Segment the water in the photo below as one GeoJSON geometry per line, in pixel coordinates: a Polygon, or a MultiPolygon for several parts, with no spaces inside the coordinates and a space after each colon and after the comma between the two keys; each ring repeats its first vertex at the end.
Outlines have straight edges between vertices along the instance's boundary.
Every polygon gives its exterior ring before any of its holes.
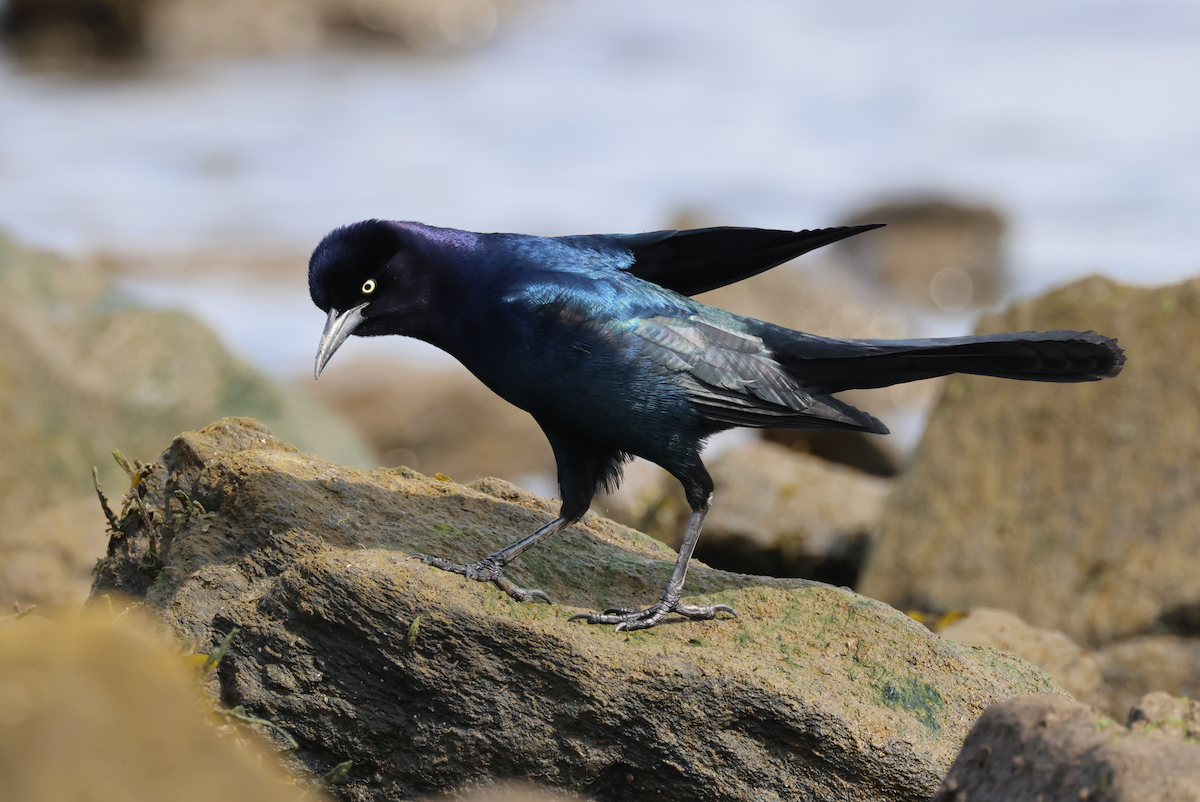
{"type": "Polygon", "coordinates": [[[1143,285],[1181,280],[1200,269],[1200,109],[1194,86],[1200,71],[1200,5],[1191,0],[1023,0],[986,6],[941,0],[818,2],[747,0],[743,2],[546,0],[508,18],[496,40],[454,60],[350,53],[178,65],[141,77],[104,81],[25,74],[9,63],[0,67],[0,227],[31,243],[67,252],[181,253],[207,251],[296,254],[296,270],[264,282],[210,277],[139,279],[129,289],[156,303],[187,306],[214,325],[233,346],[276,375],[307,373],[323,319],[304,296],[303,257],[327,229],[365,216],[410,219],[479,230],[513,230],[547,234],[663,228],[683,208],[726,224],[797,228],[832,224],[851,209],[888,194],[935,190],[999,205],[1012,220],[1011,255],[1019,296],[1095,271],[1143,285]]]}

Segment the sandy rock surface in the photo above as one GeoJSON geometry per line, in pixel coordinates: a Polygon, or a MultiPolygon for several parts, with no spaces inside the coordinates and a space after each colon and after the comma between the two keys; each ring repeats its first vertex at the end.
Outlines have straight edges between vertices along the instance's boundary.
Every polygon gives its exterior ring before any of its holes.
{"type": "Polygon", "coordinates": [[[546,590],[558,605],[519,605],[492,589],[406,559],[414,551],[474,560],[551,518],[551,503],[494,479],[463,487],[400,469],[362,472],[317,459],[283,444],[254,421],[227,419],[177,438],[158,462],[142,469],[97,577],[94,598],[117,589],[133,595],[183,637],[213,645],[236,625],[241,631],[217,673],[220,699],[276,721],[301,741],[296,757],[315,774],[350,758],[357,768],[334,792],[346,799],[406,798],[443,792],[473,781],[527,779],[610,801],[630,798],[924,800],[934,791],[972,722],[991,703],[1022,693],[1062,694],[1045,673],[1009,655],[948,643],[888,606],[827,585],[723,573],[694,564],[684,598],[733,604],[738,619],[673,623],[629,635],[566,620],[574,613],[614,604],[646,604],[658,596],[675,555],[652,539],[592,515],[519,559],[509,572],[513,581],[546,590]]]}

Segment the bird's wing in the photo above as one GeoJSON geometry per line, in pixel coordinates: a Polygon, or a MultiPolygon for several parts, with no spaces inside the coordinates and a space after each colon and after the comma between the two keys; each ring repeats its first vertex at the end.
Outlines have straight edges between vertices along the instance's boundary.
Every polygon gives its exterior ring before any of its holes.
{"type": "Polygon", "coordinates": [[[661,231],[632,235],[615,235],[607,238],[633,253],[633,263],[624,269],[634,276],[688,296],[712,290],[758,274],[817,248],[881,226],[873,224],[794,232],[752,228],[720,227],[679,231],[661,231]]]}
{"type": "Polygon", "coordinates": [[[721,321],[695,314],[686,317],[658,316],[639,319],[632,332],[641,355],[678,376],[692,401],[705,417],[714,423],[737,426],[805,428],[842,428],[886,432],[886,427],[872,417],[836,399],[807,392],[777,360],[761,338],[721,321]]]}

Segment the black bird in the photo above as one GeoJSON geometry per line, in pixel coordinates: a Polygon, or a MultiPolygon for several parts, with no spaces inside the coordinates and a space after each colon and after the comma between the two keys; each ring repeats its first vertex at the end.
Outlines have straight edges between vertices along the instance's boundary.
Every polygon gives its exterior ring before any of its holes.
{"type": "Polygon", "coordinates": [[[626,629],[651,628],[670,613],[700,620],[735,611],[725,605],[700,606],[680,603],[686,570],[712,497],[713,483],[699,456],[708,436],[733,427],[859,430],[886,435],[882,422],[830,395],[847,389],[879,387],[955,373],[1055,382],[1091,381],[1118,375],[1125,359],[1115,340],[1090,332],[1058,331],[910,340],[838,340],[806,334],[702,304],[687,297],[750,277],[820,246],[878,227],[871,225],[797,232],[727,227],[621,235],[588,235],[548,238],[518,234],[470,232],[415,223],[368,220],[331,231],[314,250],[308,269],[312,301],[328,315],[316,359],[316,376],[348,336],[408,335],[445,349],[501,397],[532,414],[547,436],[556,457],[562,504],[558,518],[472,566],[419,554],[424,563],[495,585],[517,601],[550,600],[544,591],[520,588],[503,576],[504,567],[528,548],[581,518],[599,489],[617,485],[623,463],[637,455],[662,466],[683,484],[692,511],[673,573],[660,599],[645,610],[617,609],[577,617],[626,629]]]}

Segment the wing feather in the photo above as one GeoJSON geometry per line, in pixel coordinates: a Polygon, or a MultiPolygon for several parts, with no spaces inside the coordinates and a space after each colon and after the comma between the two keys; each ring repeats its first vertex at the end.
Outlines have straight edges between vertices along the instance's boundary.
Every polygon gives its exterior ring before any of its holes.
{"type": "Polygon", "coordinates": [[[661,316],[639,319],[631,332],[641,355],[668,371],[681,374],[680,380],[690,399],[709,421],[722,425],[760,427],[857,429],[885,433],[887,429],[878,420],[839,400],[806,390],[776,358],[772,350],[758,336],[694,313],[687,317],[661,316]]]}
{"type": "Polygon", "coordinates": [[[750,396],[795,412],[811,406],[811,399],[784,368],[779,364],[760,338],[748,333],[736,331],[693,315],[686,318],[662,317],[645,318],[638,321],[633,333],[638,340],[642,354],[663,367],[676,371],[684,371],[709,387],[750,396]]]}
{"type": "Polygon", "coordinates": [[[680,231],[661,231],[632,235],[616,235],[606,238],[618,243],[633,254],[633,263],[626,269],[635,276],[688,296],[718,288],[753,276],[817,248],[875,228],[880,225],[862,225],[815,230],[789,231],[731,227],[721,227],[680,231]]]}

